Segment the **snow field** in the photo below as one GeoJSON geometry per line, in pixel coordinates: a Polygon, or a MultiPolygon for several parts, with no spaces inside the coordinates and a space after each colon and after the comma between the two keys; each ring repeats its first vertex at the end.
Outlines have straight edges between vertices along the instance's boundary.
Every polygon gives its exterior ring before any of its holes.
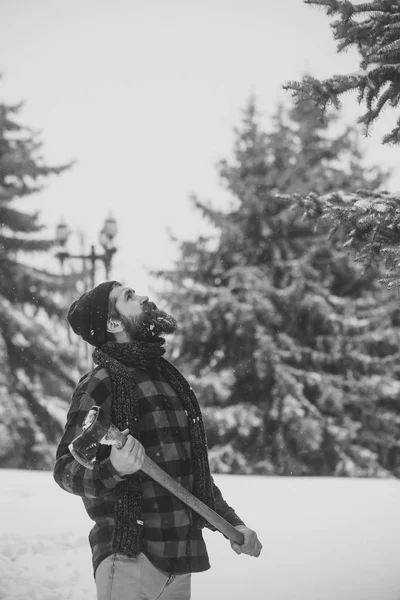
{"type": "MultiPolygon", "coordinates": [[[[248,526],[256,530],[263,545],[261,557],[236,556],[224,536],[205,530],[205,537],[210,557],[211,569],[204,573],[192,575],[192,600],[269,600],[400,600],[400,486],[396,480],[291,478],[215,475],[214,479],[228,503],[232,505],[248,526]]],[[[2,469],[0,476],[0,600],[95,600],[95,588],[92,573],[90,550],[87,538],[91,525],[80,499],[64,492],[55,484],[51,473],[2,469]]]]}

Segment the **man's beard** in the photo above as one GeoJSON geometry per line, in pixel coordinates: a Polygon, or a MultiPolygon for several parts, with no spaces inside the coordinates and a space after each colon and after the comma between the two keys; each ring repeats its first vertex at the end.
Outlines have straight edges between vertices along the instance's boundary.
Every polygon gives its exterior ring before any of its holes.
{"type": "Polygon", "coordinates": [[[177,329],[177,321],[169,314],[157,308],[155,304],[151,302],[146,302],[140,315],[133,317],[124,317],[121,315],[121,321],[131,341],[137,341],[154,342],[160,340],[162,334],[173,334],[177,329]]]}

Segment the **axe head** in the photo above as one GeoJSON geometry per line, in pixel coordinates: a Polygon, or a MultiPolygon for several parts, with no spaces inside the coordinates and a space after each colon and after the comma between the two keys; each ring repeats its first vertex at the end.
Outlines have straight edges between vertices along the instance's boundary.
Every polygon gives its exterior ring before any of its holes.
{"type": "Polygon", "coordinates": [[[86,415],[82,427],[82,431],[69,445],[69,449],[73,457],[82,465],[89,469],[93,469],[96,459],[99,444],[115,445],[119,448],[123,447],[126,441],[126,437],[113,425],[104,421],[102,418],[103,410],[98,406],[93,406],[86,415]]]}

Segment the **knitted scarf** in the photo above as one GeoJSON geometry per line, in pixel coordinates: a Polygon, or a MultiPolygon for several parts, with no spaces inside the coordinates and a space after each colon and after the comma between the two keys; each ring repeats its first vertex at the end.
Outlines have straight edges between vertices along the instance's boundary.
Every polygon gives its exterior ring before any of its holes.
{"type": "MultiPolygon", "coordinates": [[[[93,351],[93,361],[108,371],[111,382],[113,397],[112,421],[121,430],[129,428],[130,434],[140,441],[139,403],[135,390],[135,383],[132,373],[126,365],[143,368],[157,367],[180,399],[187,413],[188,425],[191,446],[193,477],[193,494],[208,506],[214,510],[215,506],[212,484],[208,460],[206,435],[199,405],[193,390],[179,371],[162,356],[165,352],[164,341],[161,337],[159,342],[152,343],[135,341],[127,343],[108,342],[93,351]]],[[[112,550],[135,558],[141,551],[142,527],[142,508],[141,471],[128,476],[126,480],[116,486],[115,524],[112,550]]],[[[205,526],[215,530],[210,524],[197,513],[193,513],[193,525],[197,530],[205,526]]]]}

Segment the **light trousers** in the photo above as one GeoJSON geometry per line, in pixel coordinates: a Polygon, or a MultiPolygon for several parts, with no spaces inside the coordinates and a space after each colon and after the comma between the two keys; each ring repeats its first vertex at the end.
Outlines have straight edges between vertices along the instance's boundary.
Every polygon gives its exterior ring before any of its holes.
{"type": "Polygon", "coordinates": [[[108,557],[101,562],[96,571],[95,579],[97,591],[97,600],[190,600],[191,574],[175,575],[165,573],[154,566],[144,553],[140,553],[137,558],[130,558],[122,554],[117,553],[108,557]]]}

